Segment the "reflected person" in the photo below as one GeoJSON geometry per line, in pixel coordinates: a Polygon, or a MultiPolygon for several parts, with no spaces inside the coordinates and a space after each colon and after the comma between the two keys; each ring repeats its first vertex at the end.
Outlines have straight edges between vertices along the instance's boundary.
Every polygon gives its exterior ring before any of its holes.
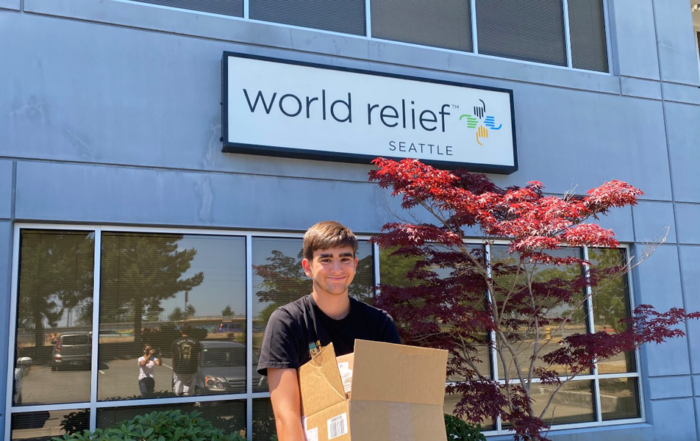
{"type": "Polygon", "coordinates": [[[139,378],[138,376],[139,387],[142,397],[149,397],[153,395],[155,387],[155,374],[154,367],[162,365],[160,354],[156,355],[156,351],[150,344],[145,344],[142,355],[138,360],[139,370],[139,378]]]}
{"type": "Polygon", "coordinates": [[[196,381],[196,375],[198,368],[201,351],[201,345],[198,340],[190,337],[191,327],[188,323],[181,327],[181,335],[182,337],[173,341],[171,349],[173,356],[173,392],[179,396],[186,396],[193,395],[196,381]]]}

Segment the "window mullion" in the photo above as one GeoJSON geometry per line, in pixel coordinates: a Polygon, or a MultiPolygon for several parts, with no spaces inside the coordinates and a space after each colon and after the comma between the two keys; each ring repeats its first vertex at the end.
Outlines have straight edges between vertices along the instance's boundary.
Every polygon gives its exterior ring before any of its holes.
{"type": "Polygon", "coordinates": [[[478,38],[477,25],[476,4],[476,0],[470,0],[471,10],[471,20],[472,42],[472,50],[474,54],[479,54],[478,47],[478,38]]]}
{"type": "Polygon", "coordinates": [[[9,416],[4,419],[5,427],[5,435],[4,439],[11,439],[11,433],[12,415],[11,411],[13,403],[14,369],[17,351],[16,347],[17,319],[18,301],[19,287],[18,283],[19,277],[19,256],[21,235],[21,231],[19,227],[15,226],[12,259],[12,271],[11,304],[9,326],[8,363],[6,387],[6,409],[5,414],[9,416]]]}
{"type": "Polygon", "coordinates": [[[608,73],[613,73],[613,63],[612,56],[611,31],[610,27],[611,19],[610,21],[608,2],[607,0],[601,0],[603,5],[603,25],[605,29],[606,51],[607,61],[608,73]]]}
{"type": "Polygon", "coordinates": [[[572,63],[571,44],[570,26],[569,19],[568,4],[568,0],[562,0],[563,4],[563,18],[566,49],[567,67],[572,69],[573,65],[572,63]]]}
{"type": "Polygon", "coordinates": [[[93,292],[92,338],[91,367],[90,411],[89,415],[90,427],[91,432],[96,429],[96,415],[97,409],[96,409],[98,381],[99,367],[99,332],[100,310],[101,260],[101,249],[102,229],[99,227],[95,229],[94,248],[93,292]]]}
{"type": "Polygon", "coordinates": [[[366,37],[371,38],[372,38],[371,25],[372,27],[371,20],[371,0],[365,0],[365,15],[366,37]]]}
{"type": "Polygon", "coordinates": [[[244,0],[243,3],[243,18],[245,19],[249,19],[250,1],[251,0],[244,0]]]}
{"type": "Polygon", "coordinates": [[[253,315],[253,303],[252,299],[253,293],[252,244],[252,234],[247,234],[245,238],[245,243],[246,257],[245,261],[246,271],[246,361],[246,434],[252,438],[253,420],[253,401],[252,397],[253,389],[253,315]]]}
{"type": "MultiPolygon", "coordinates": [[[[590,282],[590,265],[584,265],[585,276],[587,281],[585,290],[587,298],[586,305],[587,311],[588,333],[595,333],[594,313],[592,301],[592,290],[590,282]]],[[[598,422],[602,421],[602,415],[600,393],[599,375],[597,361],[595,359],[593,367],[593,390],[595,406],[596,420],[598,422]]],[[[583,248],[583,254],[584,260],[589,261],[589,249],[585,245],[583,248]]]]}
{"type": "Polygon", "coordinates": [[[375,298],[379,292],[377,286],[381,283],[380,274],[380,252],[378,244],[372,242],[373,260],[373,276],[374,294],[375,298]]]}

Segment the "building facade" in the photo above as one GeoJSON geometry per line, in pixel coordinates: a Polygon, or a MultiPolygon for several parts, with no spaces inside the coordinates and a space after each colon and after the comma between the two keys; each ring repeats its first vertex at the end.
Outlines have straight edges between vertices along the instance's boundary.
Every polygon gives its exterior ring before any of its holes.
{"type": "MultiPolygon", "coordinates": [[[[488,170],[500,187],[541,180],[550,194],[586,190],[613,179],[624,180],[646,192],[637,206],[615,211],[600,222],[615,231],[626,256],[643,255],[646,243],[661,244],[616,292],[625,312],[635,303],[700,310],[700,236],[696,228],[700,214],[700,79],[699,68],[700,14],[689,0],[302,0],[150,0],[0,0],[0,357],[1,429],[6,439],[46,439],[68,427],[104,427],[154,409],[199,409],[219,426],[267,441],[274,431],[266,380],[253,372],[260,340],[269,312],[309,286],[297,273],[302,232],[320,220],[335,219],[352,228],[361,238],[355,296],[368,296],[392,262],[367,241],[400,212],[399,203],[368,180],[369,163],[353,163],[353,152],[298,154],[272,149],[223,150],[222,61],[226,52],[270,60],[270,72],[284,77],[288,63],[362,75],[512,93],[512,129],[517,145],[515,167],[488,170]],[[179,397],[172,393],[171,343],[183,323],[191,324],[203,344],[195,395],[179,397]],[[162,358],[152,391],[139,389],[138,348],[148,343],[162,358]]],[[[688,323],[686,336],[598,366],[561,396],[550,437],[563,441],[612,440],[700,440],[700,323],[688,323]]],[[[504,422],[483,422],[492,439],[511,439],[504,422]]],[[[303,135],[315,145],[326,141],[311,130],[303,135]]],[[[600,329],[604,324],[591,321],[581,329],[600,329]]],[[[448,396],[446,412],[455,404],[448,396]]]]}

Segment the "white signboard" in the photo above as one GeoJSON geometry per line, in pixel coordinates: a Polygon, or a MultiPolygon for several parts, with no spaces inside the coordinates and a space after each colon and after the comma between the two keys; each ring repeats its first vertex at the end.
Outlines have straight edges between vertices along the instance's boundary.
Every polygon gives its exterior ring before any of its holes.
{"type": "Polygon", "coordinates": [[[401,76],[307,64],[225,52],[223,60],[223,151],[351,162],[367,163],[377,157],[418,159],[426,163],[447,168],[465,168],[475,171],[511,173],[517,170],[512,91],[479,87],[401,76]]]}

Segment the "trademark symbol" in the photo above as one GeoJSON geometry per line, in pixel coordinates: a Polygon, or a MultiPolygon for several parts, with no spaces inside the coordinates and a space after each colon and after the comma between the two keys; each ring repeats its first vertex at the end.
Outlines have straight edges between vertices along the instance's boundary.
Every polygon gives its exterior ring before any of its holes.
{"type": "Polygon", "coordinates": [[[459,109],[459,105],[452,104],[452,108],[455,109],[459,109]]]}

